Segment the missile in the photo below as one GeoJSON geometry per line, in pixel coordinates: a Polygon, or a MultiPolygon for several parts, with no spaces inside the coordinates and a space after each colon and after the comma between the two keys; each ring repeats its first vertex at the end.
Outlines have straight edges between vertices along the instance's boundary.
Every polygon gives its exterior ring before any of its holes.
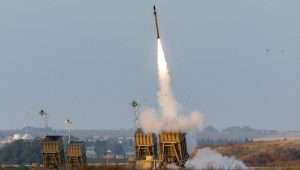
{"type": "Polygon", "coordinates": [[[157,15],[156,9],[155,5],[153,6],[154,14],[155,22],[157,35],[157,39],[159,39],[160,38],[159,29],[157,15]]]}

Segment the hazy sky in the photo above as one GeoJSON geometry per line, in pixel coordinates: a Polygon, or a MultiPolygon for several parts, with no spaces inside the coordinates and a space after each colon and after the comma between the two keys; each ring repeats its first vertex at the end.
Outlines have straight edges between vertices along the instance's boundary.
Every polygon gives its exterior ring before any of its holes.
{"type": "MultiPolygon", "coordinates": [[[[0,8],[0,129],[19,128],[26,126],[42,126],[38,111],[44,108],[49,114],[49,125],[56,128],[64,128],[64,118],[71,117],[75,128],[113,128],[113,129],[134,127],[132,110],[129,104],[133,98],[145,105],[157,107],[156,97],[158,88],[156,68],[155,36],[152,10],[153,0],[1,0],[0,8]]],[[[207,124],[222,128],[235,125],[242,126],[248,125],[256,128],[279,129],[300,129],[300,21],[300,0],[161,0],[158,4],[158,8],[162,39],[173,80],[174,93],[186,110],[198,110],[207,116],[207,124]]]]}

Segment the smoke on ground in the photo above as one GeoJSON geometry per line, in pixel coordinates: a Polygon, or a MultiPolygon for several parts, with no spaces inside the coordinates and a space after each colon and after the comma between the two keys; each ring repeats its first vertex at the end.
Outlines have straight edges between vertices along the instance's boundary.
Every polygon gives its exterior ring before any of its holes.
{"type": "Polygon", "coordinates": [[[186,162],[185,166],[189,169],[229,169],[227,170],[234,169],[239,169],[243,170],[244,169],[246,170],[247,168],[245,164],[241,161],[236,159],[233,157],[224,156],[219,153],[216,151],[209,148],[202,148],[204,149],[199,149],[194,157],[190,160],[186,162]]]}
{"type": "Polygon", "coordinates": [[[158,102],[160,107],[158,112],[154,109],[150,108],[144,108],[142,112],[140,113],[139,118],[140,126],[146,131],[150,132],[171,131],[178,131],[185,132],[192,129],[198,128],[202,126],[204,122],[204,116],[200,113],[196,111],[189,113],[191,114],[186,114],[180,109],[175,97],[174,97],[171,85],[171,79],[168,68],[165,56],[160,39],[157,39],[157,57],[158,75],[159,83],[158,102]]]}

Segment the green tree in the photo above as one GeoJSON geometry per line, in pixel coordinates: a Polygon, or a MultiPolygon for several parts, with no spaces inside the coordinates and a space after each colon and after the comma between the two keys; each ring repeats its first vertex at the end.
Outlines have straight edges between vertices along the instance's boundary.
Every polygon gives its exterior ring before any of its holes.
{"type": "Polygon", "coordinates": [[[40,163],[41,161],[41,150],[40,141],[36,140],[26,141],[22,140],[18,140],[11,143],[7,144],[0,149],[0,161],[1,163],[10,164],[23,164],[40,163]]]}
{"type": "Polygon", "coordinates": [[[108,148],[107,147],[107,143],[109,142],[105,141],[96,141],[95,146],[95,150],[97,154],[98,157],[102,157],[106,152],[108,148]]]}

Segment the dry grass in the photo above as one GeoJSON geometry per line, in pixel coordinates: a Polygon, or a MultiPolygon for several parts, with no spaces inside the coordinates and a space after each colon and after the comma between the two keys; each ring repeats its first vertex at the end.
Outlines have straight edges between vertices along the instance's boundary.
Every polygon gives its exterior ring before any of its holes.
{"type": "Polygon", "coordinates": [[[217,151],[225,155],[230,156],[234,156],[239,159],[245,162],[249,166],[265,166],[296,167],[300,170],[300,140],[291,141],[285,140],[278,141],[267,141],[253,142],[244,144],[240,144],[228,145],[214,147],[217,151]]]}

